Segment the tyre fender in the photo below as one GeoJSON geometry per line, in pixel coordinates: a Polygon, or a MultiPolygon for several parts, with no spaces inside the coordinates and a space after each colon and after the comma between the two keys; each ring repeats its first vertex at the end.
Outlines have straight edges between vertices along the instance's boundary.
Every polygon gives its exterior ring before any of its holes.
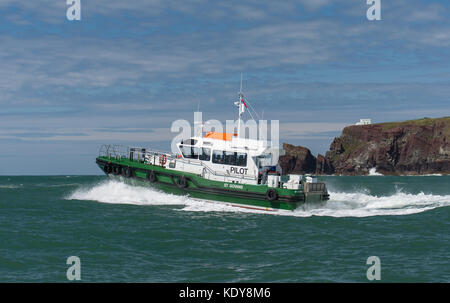
{"type": "Polygon", "coordinates": [[[270,201],[273,201],[278,199],[278,194],[276,190],[274,189],[269,189],[266,193],[266,199],[270,201]]]}
{"type": "Polygon", "coordinates": [[[157,181],[157,177],[155,172],[152,170],[150,171],[148,171],[146,175],[146,179],[150,182],[153,183],[157,181]]]}
{"type": "Polygon", "coordinates": [[[121,166],[113,166],[113,170],[112,168],[114,175],[120,175],[122,170],[121,166]]]}
{"type": "Polygon", "coordinates": [[[179,176],[181,177],[177,177],[176,182],[177,187],[180,188],[186,188],[188,184],[187,185],[187,180],[185,176],[179,176]]]}

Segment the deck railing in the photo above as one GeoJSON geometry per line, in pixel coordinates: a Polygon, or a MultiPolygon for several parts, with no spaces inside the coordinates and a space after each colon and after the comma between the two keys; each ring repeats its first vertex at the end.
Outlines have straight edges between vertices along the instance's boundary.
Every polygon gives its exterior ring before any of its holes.
{"type": "Polygon", "coordinates": [[[129,149],[127,146],[119,145],[102,145],[100,148],[99,152],[99,156],[102,156],[110,158],[114,158],[119,160],[122,158],[127,158],[129,154],[129,149]]]}
{"type": "Polygon", "coordinates": [[[145,148],[129,147],[122,145],[101,145],[99,152],[99,156],[111,158],[114,158],[118,160],[123,159],[128,159],[134,161],[144,162],[146,158],[147,159],[153,156],[162,156],[162,155],[166,156],[167,161],[171,160],[176,158],[171,154],[167,153],[153,150],[149,150],[145,148]]]}
{"type": "Polygon", "coordinates": [[[125,159],[156,165],[160,164],[155,162],[160,157],[164,155],[167,159],[166,163],[178,161],[186,164],[195,165],[203,167],[203,176],[207,173],[217,176],[222,177],[232,177],[242,179],[254,180],[256,176],[242,175],[234,175],[216,171],[201,161],[197,161],[190,159],[178,158],[172,154],[167,153],[154,150],[150,150],[146,148],[129,147],[122,145],[101,145],[99,152],[99,156],[111,158],[118,160],[125,159]]]}

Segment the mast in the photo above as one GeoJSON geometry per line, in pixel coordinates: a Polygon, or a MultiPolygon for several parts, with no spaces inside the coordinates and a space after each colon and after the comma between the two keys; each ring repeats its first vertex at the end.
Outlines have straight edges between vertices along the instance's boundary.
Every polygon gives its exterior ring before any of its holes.
{"type": "Polygon", "coordinates": [[[238,107],[238,124],[237,137],[240,138],[241,120],[242,115],[244,112],[243,104],[242,81],[242,72],[241,74],[240,91],[239,90],[238,97],[239,95],[239,100],[236,102],[235,103],[238,107]]]}

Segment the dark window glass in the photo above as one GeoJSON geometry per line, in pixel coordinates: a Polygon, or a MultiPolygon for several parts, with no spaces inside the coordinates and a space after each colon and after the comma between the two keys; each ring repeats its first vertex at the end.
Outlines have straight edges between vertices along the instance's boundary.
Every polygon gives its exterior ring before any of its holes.
{"type": "Polygon", "coordinates": [[[211,157],[211,150],[208,148],[202,148],[202,152],[199,156],[199,158],[200,160],[209,161],[211,157]]]}
{"type": "Polygon", "coordinates": [[[223,151],[215,150],[213,152],[212,158],[212,162],[218,164],[224,164],[224,158],[223,151]]]}
{"type": "Polygon", "coordinates": [[[225,159],[224,160],[224,164],[229,165],[236,165],[236,154],[235,152],[231,152],[228,151],[224,152],[225,159]]]}
{"type": "Polygon", "coordinates": [[[213,153],[212,158],[212,162],[217,164],[221,164],[237,166],[247,166],[247,154],[245,153],[239,153],[235,152],[223,151],[214,150],[213,153]]]}
{"type": "Polygon", "coordinates": [[[197,144],[197,140],[195,139],[185,139],[187,140],[183,140],[179,143],[183,144],[188,145],[195,145],[197,144]]]}
{"type": "Polygon", "coordinates": [[[247,154],[245,153],[237,153],[236,161],[236,165],[239,166],[245,166],[243,167],[247,166],[247,154]]]}

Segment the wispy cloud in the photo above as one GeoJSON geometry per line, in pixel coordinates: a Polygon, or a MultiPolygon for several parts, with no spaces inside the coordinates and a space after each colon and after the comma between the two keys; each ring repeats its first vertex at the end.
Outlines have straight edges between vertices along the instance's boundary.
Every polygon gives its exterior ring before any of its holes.
{"type": "Polygon", "coordinates": [[[268,119],[279,119],[283,124],[283,136],[292,140],[318,138],[317,146],[328,146],[329,133],[336,132],[343,125],[367,116],[377,121],[414,118],[426,115],[449,115],[450,41],[449,3],[445,1],[401,0],[383,2],[383,21],[370,23],[364,16],[368,7],[365,1],[288,0],[280,2],[255,0],[214,2],[203,0],[148,0],[126,1],[112,0],[82,1],[82,22],[70,22],[65,19],[66,1],[22,1],[0,0],[0,139],[9,142],[56,144],[60,142],[87,142],[124,140],[130,142],[164,141],[174,135],[167,131],[174,119],[190,119],[199,104],[205,119],[235,119],[234,102],[239,85],[239,74],[244,71],[244,90],[250,102],[268,119]]]}
{"type": "Polygon", "coordinates": [[[300,4],[309,10],[316,10],[330,4],[330,1],[326,0],[299,0],[300,4]]]}

